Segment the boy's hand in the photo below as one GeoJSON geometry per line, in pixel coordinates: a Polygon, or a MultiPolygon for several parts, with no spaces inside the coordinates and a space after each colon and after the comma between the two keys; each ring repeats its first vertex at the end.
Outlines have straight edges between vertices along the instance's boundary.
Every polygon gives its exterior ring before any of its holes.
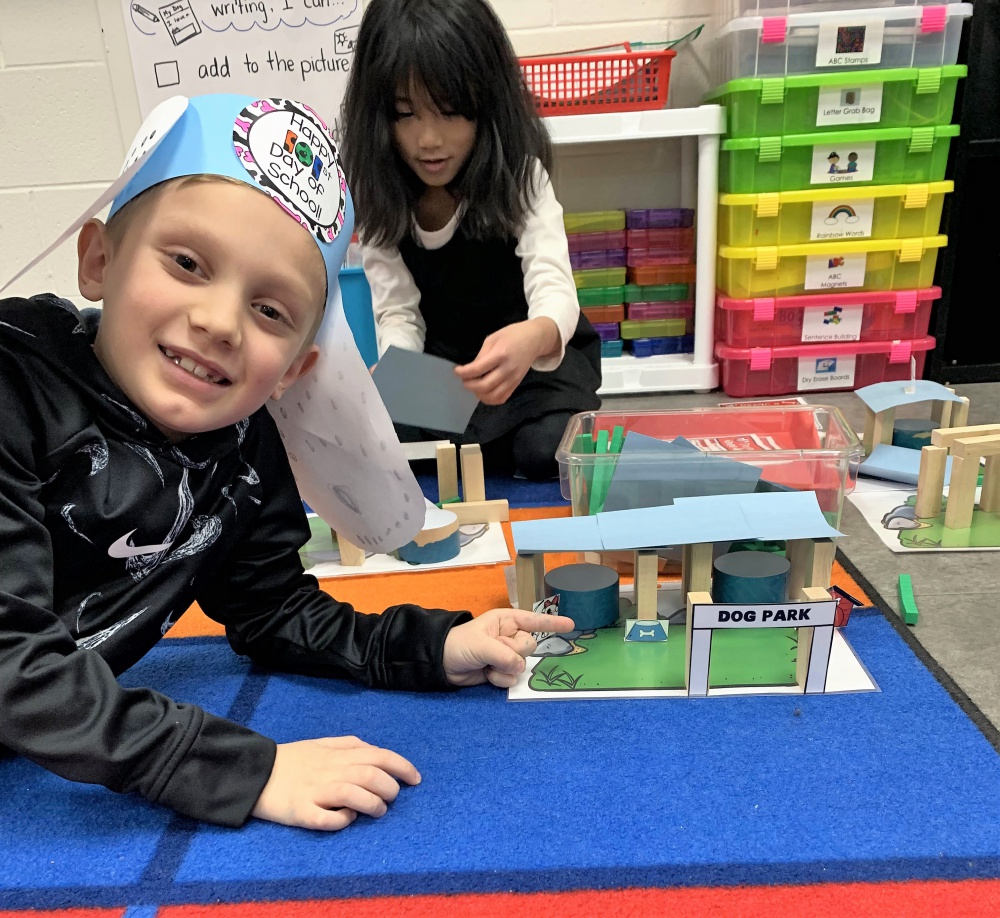
{"type": "Polygon", "coordinates": [[[468,686],[488,681],[501,688],[511,687],[525,667],[524,657],[533,653],[537,646],[531,632],[569,632],[575,628],[573,620],[567,617],[513,609],[494,609],[450,630],[444,645],[443,666],[449,682],[457,686],[468,686]]]}
{"type": "Polygon", "coordinates": [[[400,789],[399,780],[412,785],[420,783],[422,777],[412,764],[397,753],[368,744],[353,736],[320,738],[279,745],[271,775],[252,812],[254,817],[282,824],[320,830],[335,831],[350,825],[360,812],[376,818],[385,815],[388,803],[396,799],[400,789]]]}
{"type": "Polygon", "coordinates": [[[483,404],[497,405],[505,403],[521,382],[535,360],[556,350],[559,345],[559,332],[554,322],[545,316],[509,325],[486,338],[476,358],[470,363],[456,367],[455,371],[467,389],[475,394],[483,404]]]}

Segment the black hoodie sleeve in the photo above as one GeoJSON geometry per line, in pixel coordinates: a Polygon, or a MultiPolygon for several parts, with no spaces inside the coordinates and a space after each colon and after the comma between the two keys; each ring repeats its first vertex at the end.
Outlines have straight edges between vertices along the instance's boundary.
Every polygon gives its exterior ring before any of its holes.
{"type": "Polygon", "coordinates": [[[42,402],[49,397],[35,366],[21,366],[17,353],[0,340],[0,593],[0,745],[69,780],[102,785],[116,792],[135,793],[195,818],[230,826],[244,823],[269,776],[275,755],[275,742],[248,729],[146,688],[122,688],[107,662],[95,650],[79,649],[67,626],[54,612],[54,562],[35,458],[45,450],[45,414],[50,420],[60,406],[42,402]]]}
{"type": "Polygon", "coordinates": [[[410,690],[437,690],[449,688],[442,666],[444,642],[451,627],[471,619],[470,613],[426,609],[408,604],[390,607],[380,614],[363,614],[321,590],[315,577],[304,573],[298,551],[310,537],[309,527],[280,438],[269,416],[262,410],[253,426],[257,435],[245,445],[256,454],[249,460],[268,487],[250,537],[244,540],[236,557],[214,578],[212,587],[199,595],[199,603],[208,616],[226,625],[228,638],[234,650],[267,667],[308,675],[349,677],[369,685],[410,690]]]}

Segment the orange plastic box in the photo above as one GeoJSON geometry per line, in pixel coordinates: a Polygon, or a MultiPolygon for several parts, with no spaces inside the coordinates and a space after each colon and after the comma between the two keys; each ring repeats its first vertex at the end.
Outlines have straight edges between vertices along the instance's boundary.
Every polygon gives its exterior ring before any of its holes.
{"type": "Polygon", "coordinates": [[[695,282],[696,276],[696,264],[683,264],[681,265],[656,265],[627,268],[627,283],[643,286],[678,284],[690,284],[695,282]]]}
{"type": "Polygon", "coordinates": [[[720,365],[723,390],[732,397],[751,397],[788,394],[821,390],[855,390],[878,382],[910,379],[912,356],[915,360],[915,378],[922,378],[926,352],[934,348],[935,339],[930,336],[912,340],[809,344],[769,348],[735,348],[723,343],[716,343],[715,353],[720,365]]]}
{"type": "Polygon", "coordinates": [[[921,338],[927,334],[932,304],[942,294],[939,286],[916,290],[804,295],[772,298],[736,299],[720,294],[716,300],[715,323],[715,340],[737,348],[771,347],[818,343],[826,341],[878,341],[921,338]]]}
{"type": "Polygon", "coordinates": [[[671,63],[676,54],[673,50],[647,50],[633,52],[629,43],[613,48],[587,49],[565,55],[520,58],[519,63],[527,86],[534,98],[536,110],[543,116],[632,111],[664,108],[667,101],[671,63]]]}

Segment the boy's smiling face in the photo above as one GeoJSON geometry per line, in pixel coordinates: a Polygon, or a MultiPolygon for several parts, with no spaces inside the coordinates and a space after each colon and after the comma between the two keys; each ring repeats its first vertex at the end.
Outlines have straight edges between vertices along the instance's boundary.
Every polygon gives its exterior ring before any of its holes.
{"type": "Polygon", "coordinates": [[[91,221],[82,229],[78,243],[80,290],[87,299],[104,303],[94,350],[111,378],[161,432],[173,441],[233,424],[281,393],[314,365],[319,350],[310,342],[322,316],[326,285],[325,264],[314,239],[267,196],[246,185],[221,181],[181,179],[155,188],[133,203],[141,212],[130,214],[127,228],[117,240],[100,221],[91,221]]]}

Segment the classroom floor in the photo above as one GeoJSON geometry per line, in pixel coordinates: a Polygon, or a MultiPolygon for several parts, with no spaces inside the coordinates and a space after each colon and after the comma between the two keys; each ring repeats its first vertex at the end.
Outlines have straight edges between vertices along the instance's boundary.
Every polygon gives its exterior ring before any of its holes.
{"type": "MultiPolygon", "coordinates": [[[[881,609],[902,616],[898,586],[900,573],[910,576],[920,617],[916,625],[904,627],[912,647],[999,749],[1000,743],[1000,611],[995,604],[1000,594],[1000,551],[895,553],[887,548],[850,500],[845,500],[840,529],[846,536],[838,541],[838,555],[861,585],[879,596],[881,609]]],[[[605,397],[602,408],[617,410],[711,406],[729,399],[722,390],[708,393],[672,393],[605,397]]],[[[970,398],[969,425],[995,423],[1000,416],[1000,382],[954,386],[956,394],[970,398]]],[[[860,436],[864,428],[865,406],[853,392],[804,393],[809,404],[838,406],[860,436]]]]}

